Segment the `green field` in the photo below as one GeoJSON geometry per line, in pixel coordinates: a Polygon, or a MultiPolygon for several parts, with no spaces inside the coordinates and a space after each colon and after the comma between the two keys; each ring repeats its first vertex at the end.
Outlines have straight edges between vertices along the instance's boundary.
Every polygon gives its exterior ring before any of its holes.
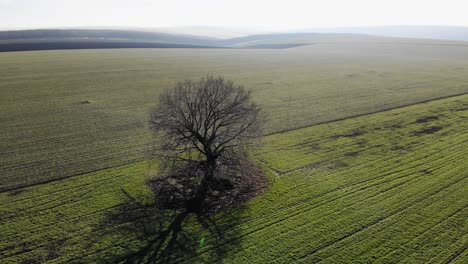
{"type": "Polygon", "coordinates": [[[351,263],[468,263],[468,43],[367,37],[296,40],[310,45],[288,49],[145,49],[44,51],[0,53],[0,263],[107,263],[145,261],[152,255],[164,263],[351,263]],[[238,208],[231,208],[210,217],[200,217],[182,212],[156,210],[151,192],[143,182],[157,172],[157,161],[148,158],[152,139],[147,122],[150,108],[156,104],[160,92],[183,79],[196,79],[208,73],[221,75],[253,90],[253,98],[263,109],[267,117],[266,128],[259,147],[251,152],[252,157],[264,170],[271,182],[269,190],[238,208]]]}
{"type": "MultiPolygon", "coordinates": [[[[263,138],[263,145],[252,154],[264,167],[271,180],[270,190],[239,208],[234,208],[216,215],[210,219],[198,219],[189,215],[183,222],[177,241],[180,246],[170,250],[169,261],[182,263],[213,262],[221,259],[225,263],[329,263],[345,262],[362,263],[376,262],[381,263],[466,263],[468,259],[468,164],[466,160],[468,153],[468,95],[463,95],[272,135],[263,138]],[[215,228],[222,236],[216,236],[215,228]]],[[[153,240],[158,232],[165,229],[176,216],[169,212],[159,212],[151,206],[152,201],[150,193],[142,184],[146,176],[154,167],[148,160],[49,183],[0,194],[0,257],[3,263],[34,263],[44,261],[62,263],[118,262],[140,250],[150,255],[157,244],[153,240]]]]}
{"type": "Polygon", "coordinates": [[[148,49],[47,51],[0,53],[0,191],[6,191],[143,160],[150,136],[147,127],[148,111],[155,103],[161,89],[172,87],[177,81],[188,78],[198,78],[208,73],[223,75],[253,89],[255,99],[269,116],[266,129],[266,134],[298,128],[357,115],[375,112],[424,101],[468,92],[468,46],[453,42],[403,40],[386,38],[326,39],[314,40],[314,44],[297,48],[280,50],[244,50],[148,49]]]}

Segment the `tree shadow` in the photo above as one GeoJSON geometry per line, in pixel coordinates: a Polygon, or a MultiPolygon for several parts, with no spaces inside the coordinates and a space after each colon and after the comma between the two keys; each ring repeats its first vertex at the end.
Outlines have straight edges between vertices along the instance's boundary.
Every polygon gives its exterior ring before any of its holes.
{"type": "Polygon", "coordinates": [[[259,167],[247,162],[244,168],[232,166],[210,182],[210,189],[200,188],[195,177],[189,177],[198,171],[185,169],[184,174],[159,177],[147,182],[153,193],[155,200],[155,204],[150,206],[143,206],[122,189],[128,201],[108,213],[101,223],[94,230],[94,236],[104,236],[96,244],[104,251],[105,259],[113,263],[191,263],[195,262],[214,263],[222,263],[228,252],[236,252],[240,250],[241,238],[239,228],[244,209],[243,204],[250,199],[258,195],[268,188],[269,182],[259,167]],[[108,255],[110,247],[100,246],[101,242],[107,243],[112,242],[111,249],[118,249],[112,256],[108,255]],[[247,171],[250,177],[245,177],[247,171]]]}
{"type": "Polygon", "coordinates": [[[228,250],[239,251],[240,241],[237,228],[240,222],[242,207],[228,209],[214,216],[196,209],[210,205],[203,204],[203,201],[190,200],[181,208],[164,209],[153,206],[143,206],[135,201],[130,201],[108,214],[99,226],[95,230],[101,233],[105,229],[117,234],[132,234],[132,238],[136,237],[140,246],[120,256],[116,256],[111,259],[111,263],[174,263],[199,261],[211,263],[222,263],[224,257],[228,250]]]}

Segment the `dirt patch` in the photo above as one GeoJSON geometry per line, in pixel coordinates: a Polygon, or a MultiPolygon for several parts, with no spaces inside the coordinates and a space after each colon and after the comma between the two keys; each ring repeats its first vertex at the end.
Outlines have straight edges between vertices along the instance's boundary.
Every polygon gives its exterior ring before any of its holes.
{"type": "Polygon", "coordinates": [[[349,164],[346,163],[340,160],[336,161],[335,161],[331,163],[328,167],[330,169],[339,169],[349,167],[349,164]]]}
{"type": "Polygon", "coordinates": [[[344,156],[349,157],[354,157],[359,155],[361,153],[359,152],[347,152],[349,153],[345,153],[344,156]]]}
{"type": "Polygon", "coordinates": [[[395,124],[393,124],[389,126],[388,126],[385,128],[396,129],[403,128],[403,125],[399,123],[395,124]]]}
{"type": "Polygon", "coordinates": [[[457,103],[456,107],[455,107],[450,111],[455,111],[457,112],[464,111],[468,110],[468,103],[462,102],[464,101],[456,100],[458,101],[453,101],[457,103]]]}
{"type": "Polygon", "coordinates": [[[410,148],[407,146],[394,145],[392,148],[389,149],[393,151],[403,150],[407,150],[410,148]]]}
{"type": "Polygon", "coordinates": [[[39,261],[39,257],[35,257],[37,258],[32,258],[24,260],[19,263],[23,264],[37,264],[42,263],[40,259],[39,261]]]}
{"type": "Polygon", "coordinates": [[[357,142],[357,143],[361,148],[367,145],[368,144],[368,140],[366,139],[362,139],[357,142]]]}
{"type": "Polygon", "coordinates": [[[316,143],[313,143],[309,145],[311,149],[311,150],[316,151],[321,150],[321,148],[320,144],[316,143]]]}
{"type": "Polygon", "coordinates": [[[429,127],[418,131],[414,131],[413,134],[416,135],[432,134],[443,129],[443,127],[435,126],[431,126],[433,127],[429,127]]]}
{"type": "Polygon", "coordinates": [[[468,107],[464,107],[460,108],[454,109],[454,111],[464,111],[468,110],[468,107]]]}
{"type": "Polygon", "coordinates": [[[280,172],[273,169],[271,169],[275,174],[276,176],[280,176],[287,175],[293,172],[299,171],[310,170],[316,169],[320,167],[325,163],[323,162],[318,162],[311,164],[290,170],[284,172],[280,172]]]}
{"type": "Polygon", "coordinates": [[[363,135],[367,133],[367,131],[361,130],[355,130],[355,131],[348,133],[340,134],[331,136],[331,138],[336,139],[342,137],[352,138],[357,137],[363,135]]]}
{"type": "Polygon", "coordinates": [[[415,122],[416,123],[426,123],[432,121],[437,120],[440,118],[437,116],[425,116],[427,117],[422,117],[417,119],[415,122]]]}

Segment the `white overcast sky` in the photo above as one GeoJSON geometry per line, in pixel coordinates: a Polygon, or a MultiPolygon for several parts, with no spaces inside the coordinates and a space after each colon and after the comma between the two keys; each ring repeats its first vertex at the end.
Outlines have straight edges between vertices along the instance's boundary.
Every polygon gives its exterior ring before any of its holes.
{"type": "Polygon", "coordinates": [[[327,27],[395,25],[449,25],[468,26],[468,0],[308,0],[185,0],[28,0],[0,0],[0,29],[64,27],[119,26],[142,27],[165,27],[200,26],[255,28],[277,30],[304,28],[327,27]]]}

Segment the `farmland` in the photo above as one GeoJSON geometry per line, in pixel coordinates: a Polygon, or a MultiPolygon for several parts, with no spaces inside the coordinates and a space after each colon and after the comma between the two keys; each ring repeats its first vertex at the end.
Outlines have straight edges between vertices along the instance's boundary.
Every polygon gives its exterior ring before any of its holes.
{"type": "Polygon", "coordinates": [[[468,162],[468,44],[461,42],[438,41],[356,36],[316,36],[311,38],[296,34],[293,39],[258,37],[239,38],[225,43],[240,49],[136,49],[68,50],[0,53],[0,263],[48,263],[145,262],[152,257],[164,263],[313,263],[319,262],[396,263],[466,263],[468,259],[468,162]],[[156,103],[160,92],[184,79],[196,79],[209,73],[223,76],[253,90],[253,98],[262,108],[267,117],[264,135],[258,139],[262,143],[249,154],[271,180],[269,189],[244,205],[225,210],[215,215],[201,217],[182,211],[158,210],[151,191],[143,182],[157,173],[158,161],[150,158],[152,137],[147,126],[149,111],[156,103]],[[267,49],[278,45],[292,45],[285,49],[267,49]]]}
{"type": "Polygon", "coordinates": [[[161,90],[170,87],[182,79],[199,77],[209,73],[222,75],[253,89],[255,99],[269,117],[265,133],[270,134],[364,114],[372,113],[443,97],[466,93],[468,89],[468,54],[466,45],[453,42],[429,42],[423,44],[413,41],[384,38],[358,39],[315,39],[312,45],[280,50],[260,49],[144,49],[49,51],[1,53],[0,58],[0,122],[0,191],[14,191],[19,188],[48,182],[145,160],[151,138],[147,130],[148,110],[154,105],[161,90]]]}
{"type": "MultiPolygon", "coordinates": [[[[468,166],[466,159],[468,152],[468,95],[461,95],[381,112],[269,135],[262,139],[262,146],[252,152],[252,156],[263,166],[271,181],[271,186],[268,191],[241,207],[227,210],[208,219],[199,219],[190,215],[185,217],[177,240],[179,247],[170,250],[166,260],[185,263],[212,262],[221,259],[226,263],[288,263],[335,262],[424,263],[466,263],[468,256],[468,228],[466,220],[468,215],[468,166]]],[[[155,239],[159,231],[164,230],[179,215],[155,210],[149,190],[143,184],[145,178],[157,166],[151,161],[142,161],[89,173],[66,179],[0,193],[0,257],[4,263],[32,263],[46,261],[54,263],[115,262],[127,260],[145,260],[144,252],[150,255],[157,246],[155,239]]],[[[162,243],[162,252],[167,244],[162,243]]]]}

